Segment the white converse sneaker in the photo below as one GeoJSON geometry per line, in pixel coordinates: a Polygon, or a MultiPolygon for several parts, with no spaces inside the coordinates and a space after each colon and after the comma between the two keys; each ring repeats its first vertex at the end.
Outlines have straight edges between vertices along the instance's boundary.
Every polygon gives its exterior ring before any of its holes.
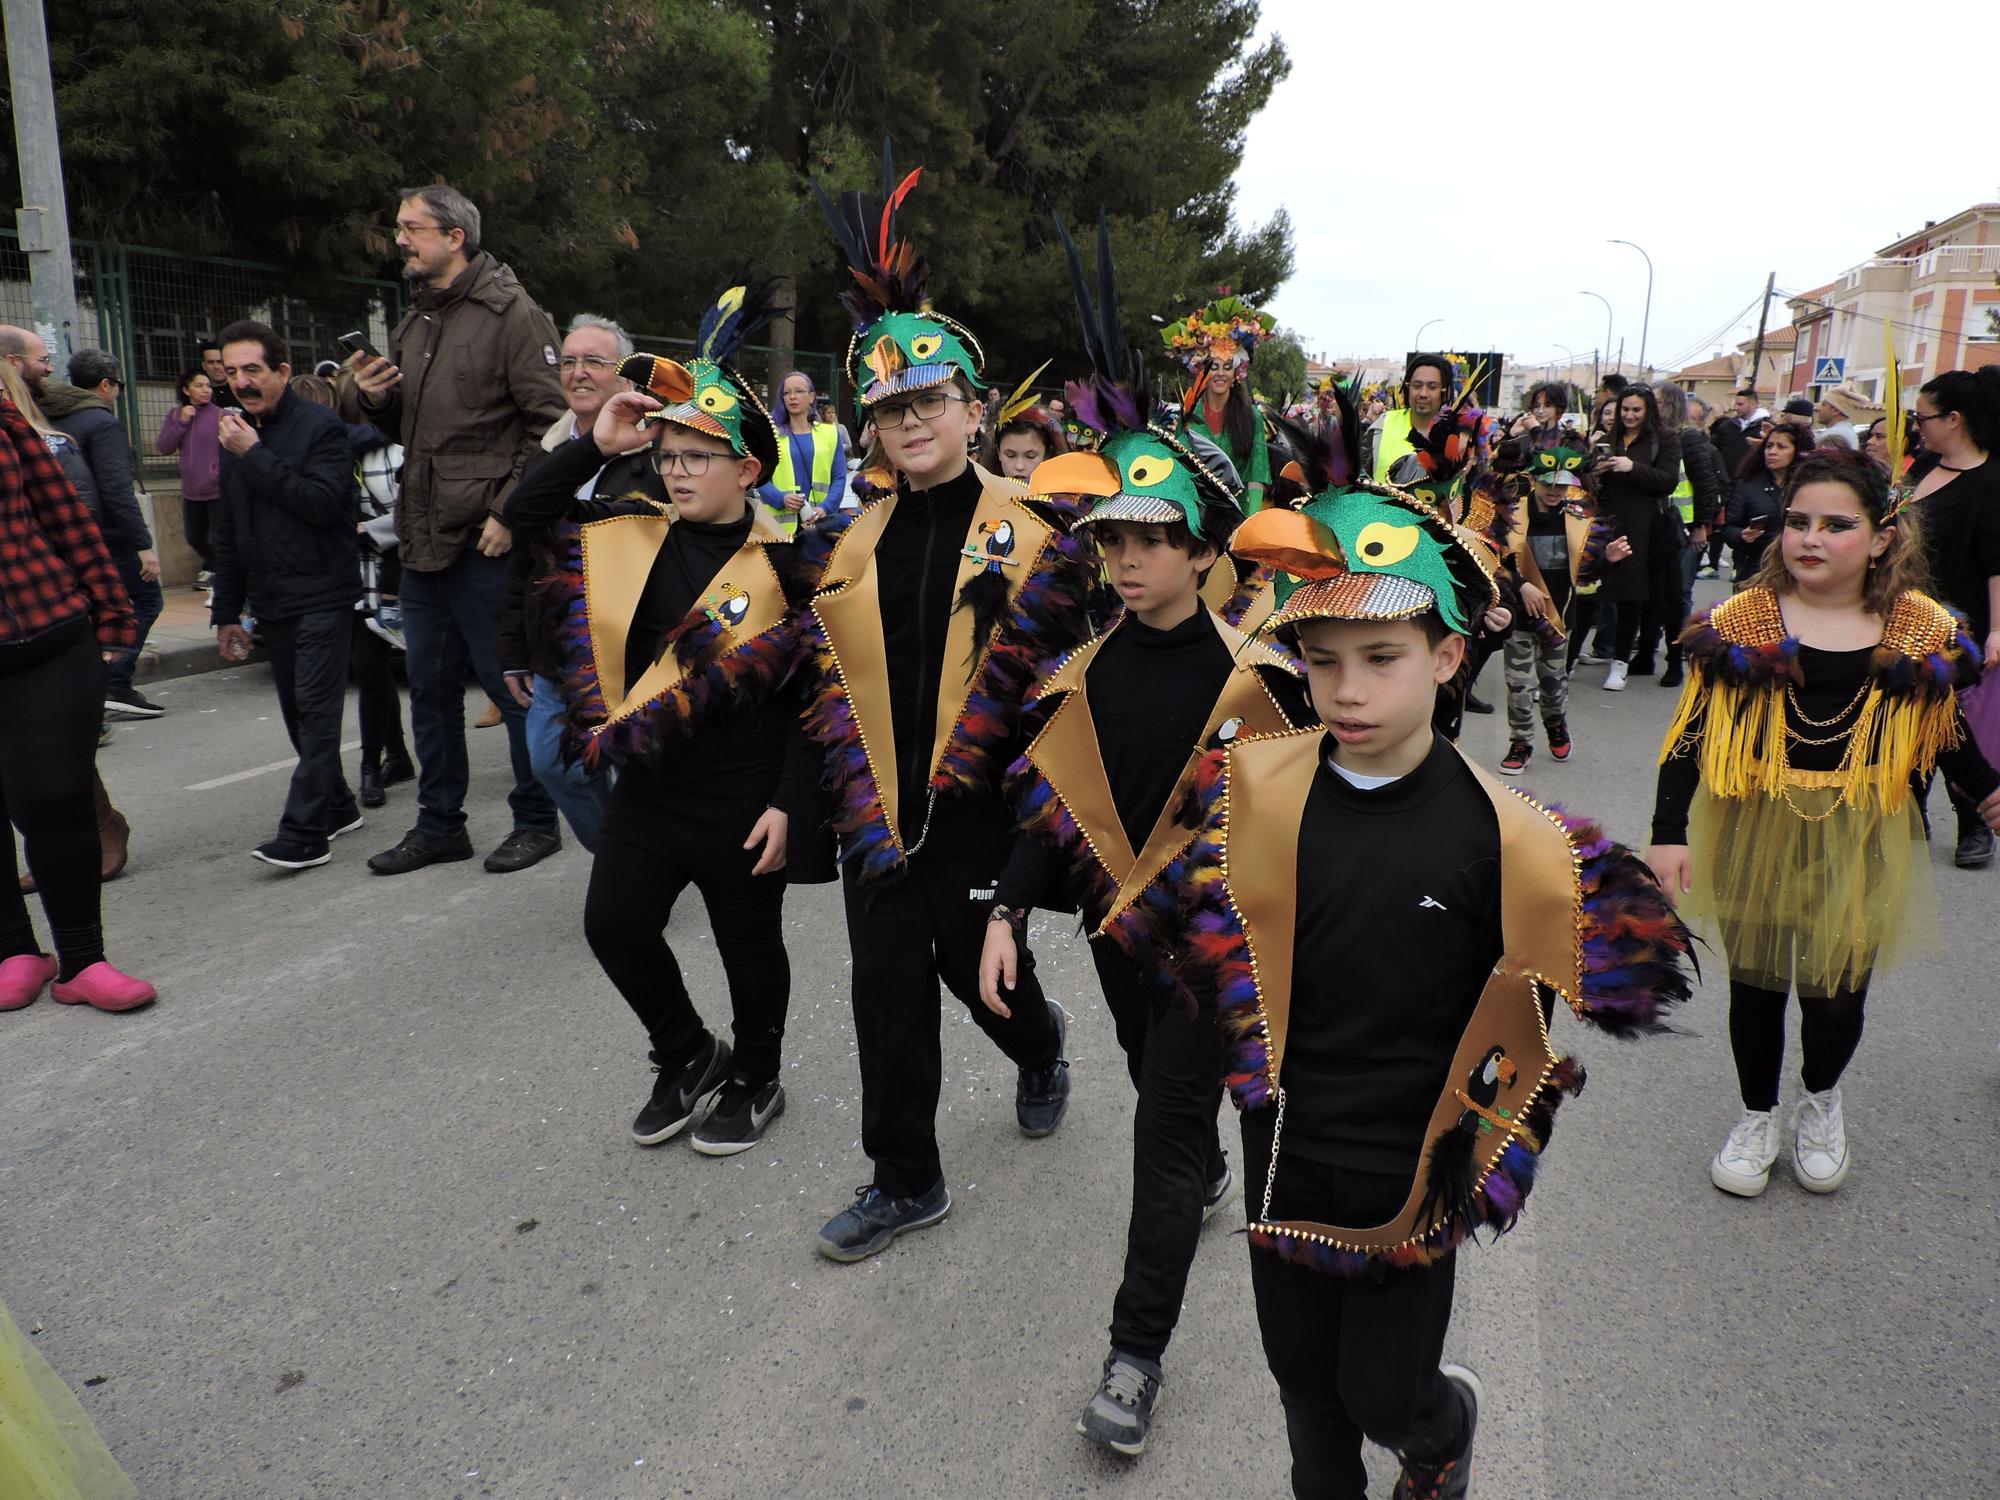
{"type": "Polygon", "coordinates": [[[1805,1093],[1796,1114],[1793,1166],[1800,1185],[1813,1193],[1831,1193],[1841,1188],[1852,1163],[1845,1133],[1841,1096],[1837,1086],[1822,1093],[1805,1093]]]}
{"type": "Polygon", "coordinates": [[[1627,684],[1628,667],[1625,662],[1613,660],[1607,667],[1605,678],[1602,684],[1603,689],[1609,691],[1623,691],[1627,684]]]}
{"type": "Polygon", "coordinates": [[[1752,1197],[1761,1195],[1768,1184],[1770,1170],[1778,1155],[1777,1124],[1775,1111],[1746,1110],[1711,1163],[1711,1179],[1719,1189],[1739,1196],[1752,1197]]]}

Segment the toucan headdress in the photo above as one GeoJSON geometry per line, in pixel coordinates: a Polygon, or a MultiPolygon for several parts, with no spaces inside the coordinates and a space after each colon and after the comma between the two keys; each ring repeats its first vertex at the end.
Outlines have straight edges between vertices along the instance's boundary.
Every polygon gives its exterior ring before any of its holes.
{"type": "Polygon", "coordinates": [[[1231,549],[1237,556],[1276,569],[1276,607],[1265,630],[1312,619],[1385,620],[1414,618],[1434,608],[1450,630],[1470,634],[1471,618],[1499,601],[1493,581],[1494,558],[1476,535],[1449,522],[1437,509],[1403,489],[1360,481],[1358,421],[1343,392],[1341,420],[1332,431],[1315,431],[1280,418],[1278,424],[1296,455],[1266,498],[1266,506],[1239,528],[1231,549]]]}
{"type": "Polygon", "coordinates": [[[845,361],[862,410],[892,396],[938,387],[961,375],[977,390],[983,383],[984,353],[967,328],[929,306],[927,262],[906,239],[896,238],[896,213],[922,176],[921,167],[896,181],[892,141],[884,140],[881,202],[872,202],[859,192],[845,193],[838,208],[816,182],[813,192],[847,262],[853,282],[840,296],[855,326],[845,361]]]}
{"type": "Polygon", "coordinates": [[[696,357],[687,365],[661,355],[633,354],[620,361],[617,374],[664,403],[643,420],[682,427],[724,440],[735,453],[758,458],[765,478],[776,467],[778,448],[774,419],[747,379],[735,368],[734,358],[750,337],[788,310],[776,304],[777,280],[746,281],[722,291],[701,318],[696,339],[696,357]]]}
{"type": "Polygon", "coordinates": [[[1074,452],[1043,461],[1030,476],[1030,497],[1083,496],[1094,500],[1080,524],[1114,521],[1186,524],[1193,535],[1224,548],[1241,516],[1235,489],[1196,454],[1176,431],[1151,419],[1154,407],[1143,361],[1124,341],[1107,225],[1101,213],[1098,228],[1098,294],[1092,298],[1081,258],[1059,215],[1055,223],[1066,253],[1091,374],[1087,380],[1069,382],[1064,390],[1069,409],[1083,424],[1104,436],[1094,452],[1074,452]]]}

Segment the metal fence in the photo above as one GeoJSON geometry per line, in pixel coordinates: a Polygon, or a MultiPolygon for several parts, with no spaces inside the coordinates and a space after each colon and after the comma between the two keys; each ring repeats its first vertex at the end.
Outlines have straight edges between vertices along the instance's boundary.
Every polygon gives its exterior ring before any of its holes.
{"type": "MultiPolygon", "coordinates": [[[[778,415],[778,384],[784,374],[793,369],[805,372],[813,382],[821,400],[834,400],[837,421],[851,423],[852,411],[842,406],[842,394],[851,397],[851,388],[840,383],[838,357],[830,353],[797,349],[781,351],[771,346],[744,345],[735,363],[751,382],[758,385],[767,405],[778,415]]],[[[634,332],[631,336],[638,350],[686,361],[694,357],[695,340],[634,332]]]]}
{"type": "MultiPolygon", "coordinates": [[[[309,296],[297,292],[294,275],[280,267],[239,260],[184,255],[143,247],[74,240],[81,344],[93,342],[118,356],[128,378],[120,397],[120,413],[146,476],[169,480],[176,474],[175,459],[155,454],[153,440],[173,403],[179,376],[198,365],[200,344],[231,322],[248,317],[270,324],[289,346],[295,371],[309,371],[316,360],[343,356],[335,341],[339,333],[365,328],[376,348],[383,348],[404,307],[402,286],[392,281],[343,279],[309,296]]],[[[13,231],[0,231],[0,321],[33,326],[28,264],[13,231]]]]}

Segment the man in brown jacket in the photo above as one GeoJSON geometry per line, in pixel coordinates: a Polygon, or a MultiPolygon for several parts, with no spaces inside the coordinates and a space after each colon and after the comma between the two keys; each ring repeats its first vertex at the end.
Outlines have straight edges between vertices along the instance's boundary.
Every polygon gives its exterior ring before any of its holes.
{"type": "Polygon", "coordinates": [[[500,518],[502,505],[526,464],[539,454],[539,436],[567,410],[558,378],[557,337],[553,323],[505,266],[481,250],[479,210],[453,188],[429,185],[401,193],[396,240],[415,291],[411,310],[394,331],[388,358],[358,352],[349,363],[363,416],[385,430],[398,431],[406,454],[396,515],[403,574],[401,591],[415,744],[420,767],[418,824],[398,845],[369,859],[377,874],[398,874],[473,855],[463,807],[469,783],[462,680],[467,661],[505,719],[515,784],[509,797],[514,829],[484,861],[488,872],[523,870],[561,847],[555,805],[532,771],[523,710],[506,688],[499,658],[498,629],[511,534],[500,518]]]}

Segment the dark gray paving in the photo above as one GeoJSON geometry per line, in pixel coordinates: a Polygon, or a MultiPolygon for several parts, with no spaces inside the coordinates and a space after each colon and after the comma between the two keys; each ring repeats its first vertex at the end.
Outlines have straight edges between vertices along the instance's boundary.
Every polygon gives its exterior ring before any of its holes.
{"type": "MultiPolygon", "coordinates": [[[[112,957],[160,983],[162,1005],[122,1019],[42,1005],[0,1021],[0,1297],[83,1399],[147,1498],[375,1496],[1265,1496],[1285,1491],[1282,1424],[1257,1345],[1242,1243],[1219,1218],[1198,1258],[1153,1450],[1135,1467],[1099,1459],[1069,1428],[1096,1375],[1124,1233],[1130,1089],[1080,944],[1050,923],[1040,937],[1049,984],[1073,1008],[1076,1104],[1058,1136],[1027,1143],[1013,1129],[1011,1072],[955,1007],[947,1011],[943,1149],[958,1203],[952,1221],[869,1263],[835,1268],[812,1253],[810,1234],[865,1176],[839,905],[826,888],[797,892],[788,913],[796,975],[785,1114],[763,1149],[726,1161],[632,1147],[624,1131],[649,1082],[637,1029],[580,942],[581,851],[507,878],[461,864],[384,882],[361,867],[408,826],[407,787],[321,870],[279,878],[246,858],[276,819],[282,771],[186,790],[282,759],[286,747],[261,667],[157,685],[167,718],[120,730],[102,765],[135,826],[132,873],[106,892],[112,957]]],[[[1684,1038],[1629,1049],[1564,1025],[1592,1083],[1562,1114],[1540,1191],[1517,1234],[1465,1256],[1452,1350],[1483,1370],[1491,1397],[1475,1494],[1541,1496],[1982,1495],[1992,1459],[1994,1136],[1993,878],[1939,870],[1952,951],[1883,985],[1847,1092],[1858,1166],[1842,1195],[1814,1200],[1782,1180],[1754,1204],[1714,1192],[1705,1162],[1735,1114],[1719,983],[1710,977],[1684,1038]]],[[[1671,696],[1642,681],[1617,698],[1586,669],[1575,698],[1578,757],[1528,782],[1643,839],[1652,757],[1671,696]]],[[[712,1020],[725,1016],[715,955],[692,903],[669,931],[712,1020]]],[[[499,731],[475,734],[477,843],[506,833],[499,731]]],[[[1502,725],[1475,719],[1467,743],[1493,765],[1502,725]]]]}

